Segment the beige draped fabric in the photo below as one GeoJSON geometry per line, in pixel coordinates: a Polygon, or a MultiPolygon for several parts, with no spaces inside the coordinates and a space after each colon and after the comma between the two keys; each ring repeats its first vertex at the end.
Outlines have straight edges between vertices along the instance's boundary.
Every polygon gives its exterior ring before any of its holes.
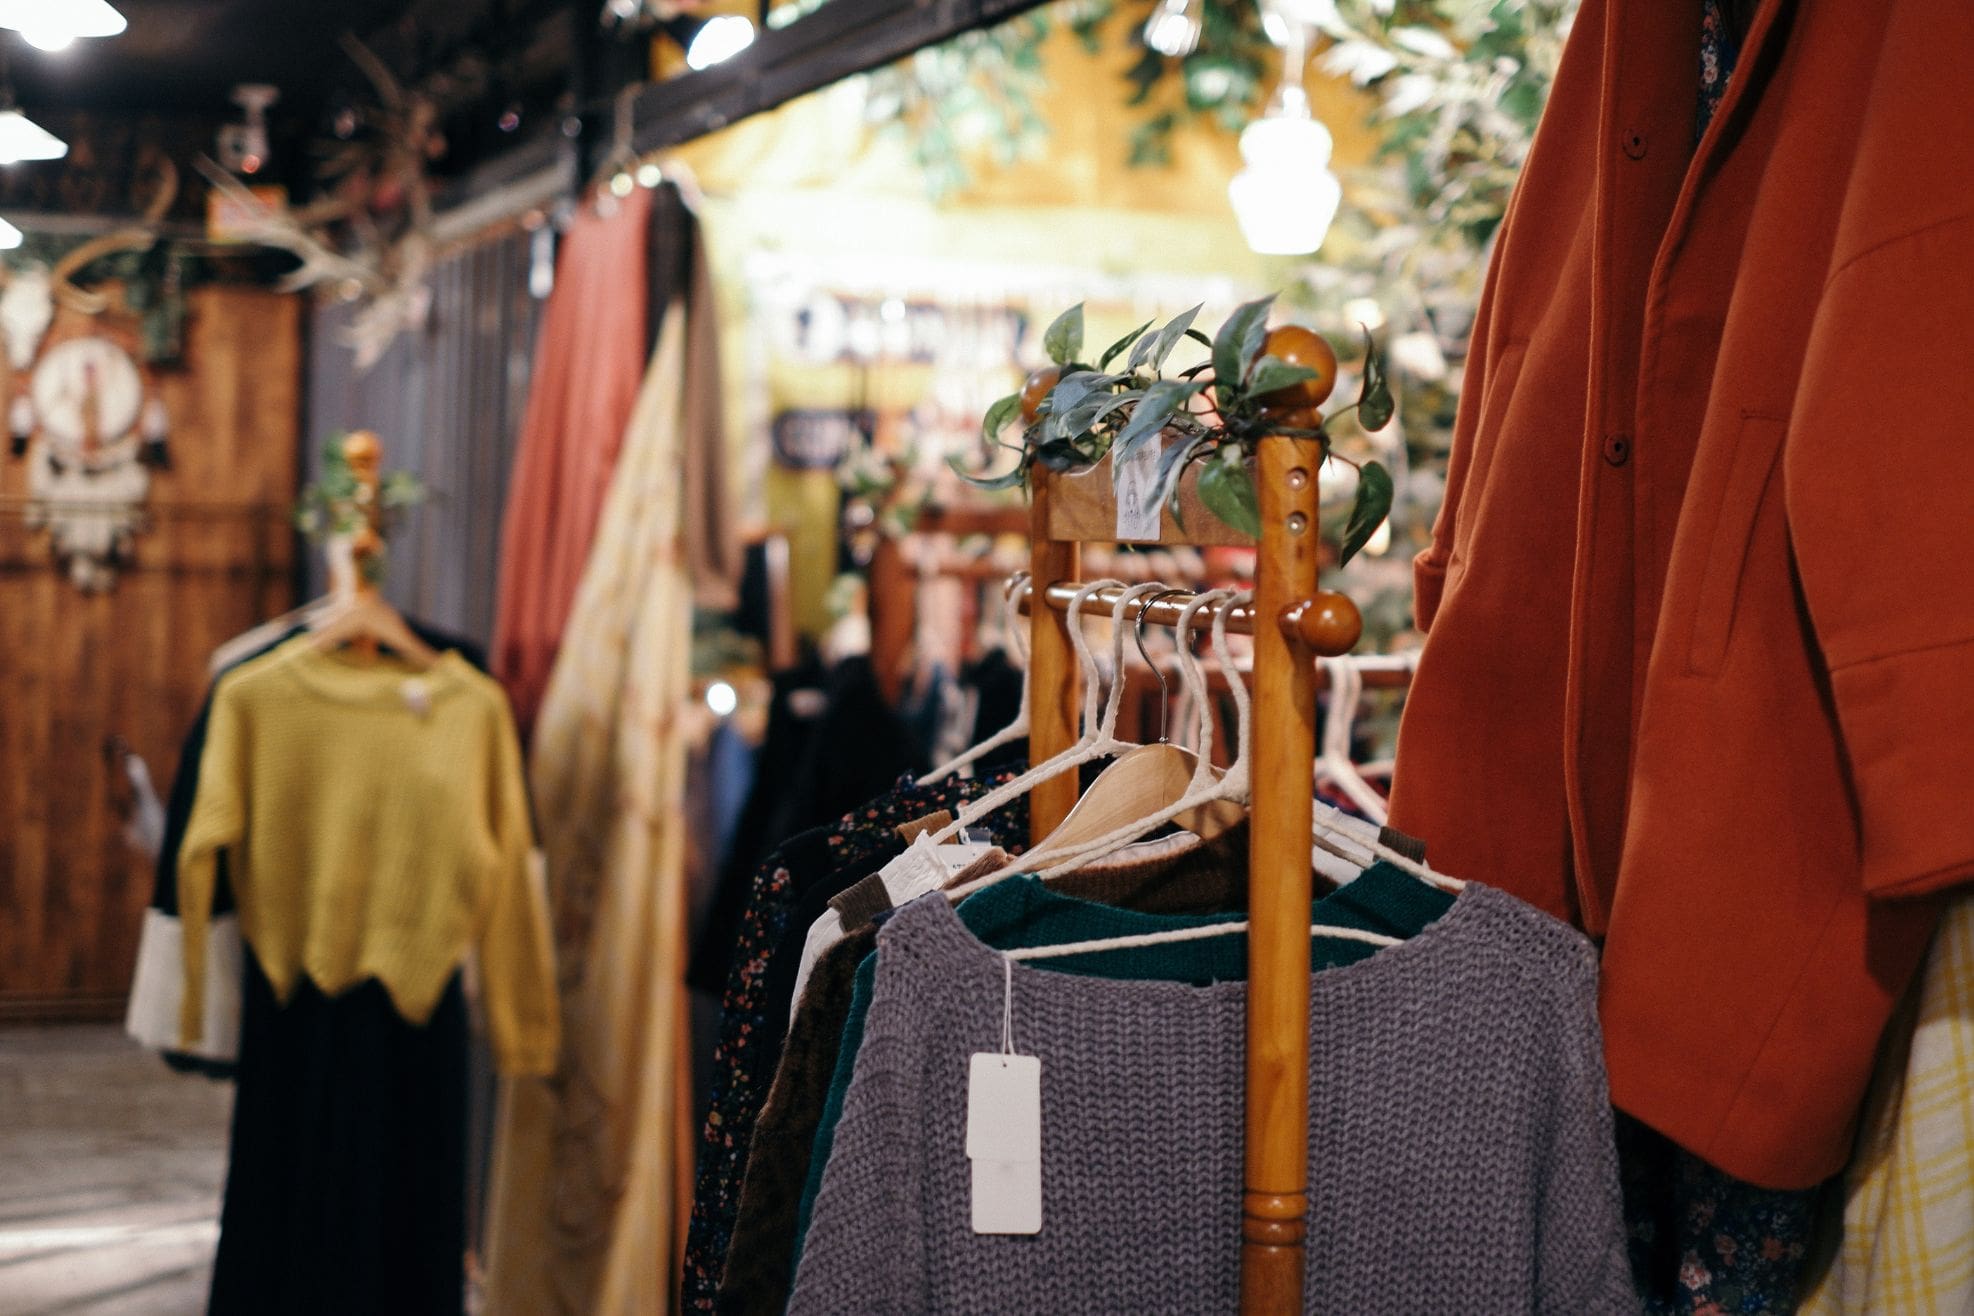
{"type": "Polygon", "coordinates": [[[634,406],[596,535],[537,723],[530,770],[552,894],[564,1011],[562,1061],[552,1079],[510,1082],[504,1092],[490,1215],[488,1311],[493,1316],[649,1316],[674,1309],[678,1252],[690,1189],[690,1072],[683,973],[687,915],[683,805],[687,747],[680,712],[690,693],[691,582],[686,564],[681,467],[695,437],[688,426],[687,312],[677,303],[664,314],[660,337],[634,406]]]}

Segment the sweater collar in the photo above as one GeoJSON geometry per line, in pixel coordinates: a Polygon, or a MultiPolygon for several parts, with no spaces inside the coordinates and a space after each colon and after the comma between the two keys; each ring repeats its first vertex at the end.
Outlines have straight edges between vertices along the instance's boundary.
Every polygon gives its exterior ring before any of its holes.
{"type": "Polygon", "coordinates": [[[360,661],[316,647],[311,636],[303,634],[286,643],[280,656],[283,668],[313,694],[347,703],[407,707],[416,713],[433,701],[458,689],[471,668],[456,650],[446,650],[430,668],[422,671],[400,660],[382,655],[372,661],[360,661]]]}

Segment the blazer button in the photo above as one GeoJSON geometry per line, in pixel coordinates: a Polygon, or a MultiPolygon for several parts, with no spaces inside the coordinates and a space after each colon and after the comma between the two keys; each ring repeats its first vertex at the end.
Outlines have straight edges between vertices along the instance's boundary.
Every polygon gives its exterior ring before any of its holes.
{"type": "Polygon", "coordinates": [[[1623,130],[1620,140],[1621,147],[1625,155],[1633,160],[1640,160],[1646,156],[1648,149],[1647,137],[1640,131],[1634,128],[1623,130]]]}
{"type": "Polygon", "coordinates": [[[1602,444],[1602,456],[1606,463],[1614,468],[1622,467],[1627,464],[1632,446],[1627,435],[1619,434],[1605,435],[1602,444]]]}

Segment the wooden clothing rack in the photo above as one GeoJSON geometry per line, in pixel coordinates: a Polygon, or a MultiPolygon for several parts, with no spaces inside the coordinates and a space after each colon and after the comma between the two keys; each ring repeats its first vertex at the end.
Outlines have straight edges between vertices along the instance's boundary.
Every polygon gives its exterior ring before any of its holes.
{"type": "MultiPolygon", "coordinates": [[[[1254,636],[1254,709],[1250,860],[1241,1310],[1247,1316],[1302,1312],[1307,1184],[1309,923],[1312,898],[1311,829],[1316,729],[1317,652],[1300,625],[1319,581],[1318,474],[1323,449],[1317,440],[1270,436],[1257,443],[1255,472],[1261,528],[1253,605],[1231,610],[1226,630],[1254,636]]],[[[1088,470],[1064,475],[1034,467],[1030,513],[1031,575],[1041,605],[1030,609],[1030,759],[1037,764],[1070,747],[1077,737],[1078,680],[1065,611],[1078,577],[1081,545],[1118,540],[1109,459],[1088,470]]],[[[1163,509],[1158,544],[1204,546],[1252,544],[1218,520],[1199,501],[1191,473],[1180,489],[1185,529],[1163,509]]],[[[1030,795],[1031,835],[1037,843],[1060,824],[1078,799],[1077,774],[1065,773],[1037,785],[1030,795]]],[[[1172,625],[1187,599],[1170,597],[1128,609],[1125,618],[1172,625]]],[[[1215,608],[1200,611],[1198,624],[1210,624],[1215,608]]]]}

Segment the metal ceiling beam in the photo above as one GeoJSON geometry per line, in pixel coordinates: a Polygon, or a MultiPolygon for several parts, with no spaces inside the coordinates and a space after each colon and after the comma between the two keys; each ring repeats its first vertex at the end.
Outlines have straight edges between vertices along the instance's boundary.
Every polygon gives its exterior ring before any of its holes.
{"type": "MultiPolygon", "coordinates": [[[[877,68],[971,30],[997,24],[1039,5],[1043,0],[833,0],[784,28],[763,30],[753,45],[725,63],[648,86],[635,98],[633,145],[639,155],[676,146],[854,75],[877,68]]],[[[507,186],[554,175],[578,187],[608,143],[611,97],[587,100],[585,141],[574,142],[557,132],[544,132],[480,163],[450,185],[442,210],[507,186]]]]}
{"type": "Polygon", "coordinates": [[[1038,5],[1041,0],[833,0],[785,27],[762,31],[753,45],[726,63],[655,84],[639,95],[634,106],[634,147],[640,154],[674,146],[862,72],[869,71],[973,29],[997,24],[1038,5]]]}

